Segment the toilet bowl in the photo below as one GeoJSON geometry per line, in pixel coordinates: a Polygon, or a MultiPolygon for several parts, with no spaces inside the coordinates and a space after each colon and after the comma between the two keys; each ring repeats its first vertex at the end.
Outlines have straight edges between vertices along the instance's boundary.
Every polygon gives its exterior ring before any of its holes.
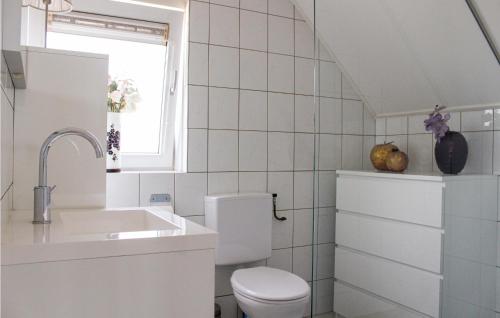
{"type": "Polygon", "coordinates": [[[251,318],[301,318],[304,314],[310,298],[310,289],[308,284],[301,278],[291,273],[282,270],[266,267],[254,267],[256,268],[240,269],[235,271],[231,278],[231,283],[235,297],[242,311],[251,318]]]}
{"type": "MultiPolygon", "coordinates": [[[[216,241],[215,260],[216,265],[223,266],[244,264],[270,258],[272,251],[272,241],[273,203],[271,194],[267,193],[231,193],[205,196],[205,220],[206,226],[218,232],[216,241]]],[[[231,275],[231,283],[235,297],[241,309],[251,318],[302,318],[310,299],[310,288],[306,281],[295,275],[286,271],[267,267],[256,267],[254,268],[238,269],[231,275]]]]}

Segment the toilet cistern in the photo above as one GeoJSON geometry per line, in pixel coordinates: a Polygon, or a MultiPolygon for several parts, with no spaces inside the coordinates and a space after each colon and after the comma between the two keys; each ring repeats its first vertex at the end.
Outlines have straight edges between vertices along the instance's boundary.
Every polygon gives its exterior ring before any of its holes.
{"type": "Polygon", "coordinates": [[[47,224],[51,223],[50,211],[51,193],[54,190],[55,186],[47,186],[47,159],[50,148],[55,141],[65,136],[75,135],[84,138],[93,146],[97,158],[103,158],[103,151],[97,138],[93,134],[86,130],[77,128],[66,128],[56,131],[49,135],[42,145],[39,157],[39,185],[34,187],[34,215],[33,224],[47,224]]]}

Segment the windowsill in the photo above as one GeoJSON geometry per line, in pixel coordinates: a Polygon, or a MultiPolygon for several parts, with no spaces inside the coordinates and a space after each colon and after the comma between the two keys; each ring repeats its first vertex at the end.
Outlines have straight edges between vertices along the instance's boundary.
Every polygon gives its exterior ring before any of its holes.
{"type": "Polygon", "coordinates": [[[107,172],[107,174],[165,174],[176,173],[180,173],[180,172],[172,170],[164,169],[150,169],[152,170],[144,169],[140,169],[136,170],[132,169],[123,169],[119,172],[107,172]]]}

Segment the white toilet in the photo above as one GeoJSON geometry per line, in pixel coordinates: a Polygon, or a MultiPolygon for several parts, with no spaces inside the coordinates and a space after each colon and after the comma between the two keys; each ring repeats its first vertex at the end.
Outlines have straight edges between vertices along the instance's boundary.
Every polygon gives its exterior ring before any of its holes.
{"type": "MultiPolygon", "coordinates": [[[[265,193],[236,193],[205,196],[205,220],[206,226],[218,232],[216,251],[216,265],[236,265],[265,259],[271,257],[272,225],[272,195],[265,193]]],[[[230,278],[234,294],[241,309],[251,318],[300,318],[304,315],[310,296],[310,288],[306,281],[296,275],[283,270],[266,267],[237,269],[230,278]]]]}

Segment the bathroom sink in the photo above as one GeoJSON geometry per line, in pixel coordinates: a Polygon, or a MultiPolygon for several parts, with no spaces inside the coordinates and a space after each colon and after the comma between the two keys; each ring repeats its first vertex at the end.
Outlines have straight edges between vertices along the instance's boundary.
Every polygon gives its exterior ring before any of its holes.
{"type": "Polygon", "coordinates": [[[52,209],[52,224],[32,224],[33,216],[33,211],[12,211],[8,214],[7,221],[2,224],[2,238],[1,261],[2,265],[7,265],[77,259],[174,252],[178,251],[197,250],[215,247],[216,232],[192,222],[180,216],[175,214],[171,206],[157,206],[155,207],[108,209],[52,209]]]}
{"type": "Polygon", "coordinates": [[[180,227],[146,210],[141,210],[123,210],[72,212],[61,212],[60,217],[63,227],[66,233],[75,235],[101,233],[135,232],[144,231],[180,230],[180,227]]]}

